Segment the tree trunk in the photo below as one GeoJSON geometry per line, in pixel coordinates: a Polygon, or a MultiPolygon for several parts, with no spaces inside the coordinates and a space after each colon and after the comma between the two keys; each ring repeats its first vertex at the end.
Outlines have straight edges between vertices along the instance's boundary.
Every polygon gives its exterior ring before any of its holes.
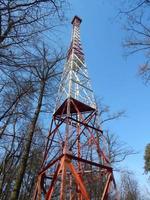
{"type": "Polygon", "coordinates": [[[10,199],[13,200],[17,200],[19,196],[20,191],[24,176],[26,168],[29,155],[31,146],[32,140],[34,133],[36,124],[41,110],[43,97],[44,93],[45,86],[45,82],[41,82],[41,85],[39,94],[38,103],[32,119],[30,125],[28,133],[27,131],[27,136],[25,142],[23,153],[20,163],[18,172],[15,183],[13,191],[12,191],[10,199]]]}

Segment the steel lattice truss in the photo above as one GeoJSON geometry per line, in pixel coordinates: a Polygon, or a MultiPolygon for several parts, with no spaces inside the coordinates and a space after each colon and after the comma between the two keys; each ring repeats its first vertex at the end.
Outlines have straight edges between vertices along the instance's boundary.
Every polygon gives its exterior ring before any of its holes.
{"type": "Polygon", "coordinates": [[[72,42],[68,52],[67,60],[62,77],[59,88],[55,111],[52,120],[45,150],[43,158],[43,162],[38,176],[33,199],[36,200],[59,200],[105,200],[109,199],[114,200],[118,200],[116,189],[116,186],[113,174],[113,170],[107,157],[107,145],[103,133],[98,124],[96,105],[90,81],[84,59],[84,54],[81,47],[80,36],[80,29],[81,20],[79,17],[75,16],[72,22],[73,26],[72,42]]]}
{"type": "Polygon", "coordinates": [[[71,97],[80,101],[92,107],[92,108],[96,108],[96,106],[93,91],[91,86],[91,82],[89,78],[88,73],[87,67],[84,60],[84,55],[81,44],[80,37],[80,26],[79,28],[80,23],[76,22],[74,21],[72,36],[72,39],[70,47],[68,53],[67,61],[65,65],[58,93],[58,97],[56,105],[56,110],[67,98],[71,97]]]}

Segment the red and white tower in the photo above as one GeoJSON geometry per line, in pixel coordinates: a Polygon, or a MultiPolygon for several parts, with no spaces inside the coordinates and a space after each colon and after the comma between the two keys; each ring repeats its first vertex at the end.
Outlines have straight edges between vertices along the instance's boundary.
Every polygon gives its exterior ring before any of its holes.
{"type": "Polygon", "coordinates": [[[38,175],[35,191],[33,199],[36,200],[83,200],[97,200],[117,199],[114,195],[116,191],[116,186],[113,174],[113,170],[107,157],[107,150],[105,145],[104,147],[104,139],[103,132],[98,124],[97,109],[91,84],[88,73],[83,51],[81,46],[80,35],[80,25],[82,20],[79,17],[75,16],[72,22],[73,28],[71,44],[67,56],[66,64],[65,64],[59,88],[55,111],[53,115],[44,155],[44,157],[41,169],[38,175]]]}

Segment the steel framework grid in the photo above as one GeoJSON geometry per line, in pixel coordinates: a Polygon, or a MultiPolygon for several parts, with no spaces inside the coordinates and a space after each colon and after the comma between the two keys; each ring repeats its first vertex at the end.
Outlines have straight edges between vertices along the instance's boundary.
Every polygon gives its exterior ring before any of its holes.
{"type": "Polygon", "coordinates": [[[87,68],[84,62],[84,54],[82,50],[80,39],[80,26],[81,20],[79,17],[75,16],[72,22],[73,26],[73,31],[71,44],[68,53],[67,61],[65,66],[60,85],[55,109],[48,137],[41,170],[38,176],[33,199],[36,200],[40,200],[44,199],[49,200],[54,199],[67,200],[84,200],[82,199],[91,200],[98,199],[103,200],[107,200],[108,198],[119,199],[116,190],[116,186],[113,174],[113,170],[110,166],[107,156],[107,149],[105,143],[105,139],[102,131],[99,127],[97,117],[97,111],[93,93],[88,75],[87,68]],[[111,196],[111,192],[113,193],[116,192],[115,198],[111,196]]]}

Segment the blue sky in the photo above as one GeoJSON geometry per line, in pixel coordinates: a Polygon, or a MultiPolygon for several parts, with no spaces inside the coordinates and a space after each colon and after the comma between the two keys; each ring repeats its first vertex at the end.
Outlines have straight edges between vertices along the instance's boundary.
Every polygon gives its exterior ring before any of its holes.
{"type": "MultiPolygon", "coordinates": [[[[117,8],[110,1],[91,0],[71,0],[72,6],[69,18],[71,19],[74,15],[80,16],[83,20],[81,28],[81,38],[88,68],[92,83],[95,95],[104,98],[104,103],[110,106],[113,111],[126,110],[126,117],[109,125],[110,129],[119,136],[121,140],[125,142],[139,152],[139,154],[132,156],[122,163],[122,166],[130,170],[134,171],[141,183],[141,186],[145,186],[147,177],[143,175],[144,171],[143,166],[144,166],[144,162],[143,158],[145,145],[150,141],[150,124],[149,120],[150,116],[150,87],[146,87],[138,76],[137,73],[139,65],[143,63],[144,59],[143,55],[136,55],[128,57],[127,59],[123,56],[125,52],[122,46],[123,39],[125,38],[125,31],[123,30],[121,22],[114,17],[117,15],[117,8]]],[[[69,46],[70,41],[71,25],[66,28],[66,40],[69,46]]]]}

